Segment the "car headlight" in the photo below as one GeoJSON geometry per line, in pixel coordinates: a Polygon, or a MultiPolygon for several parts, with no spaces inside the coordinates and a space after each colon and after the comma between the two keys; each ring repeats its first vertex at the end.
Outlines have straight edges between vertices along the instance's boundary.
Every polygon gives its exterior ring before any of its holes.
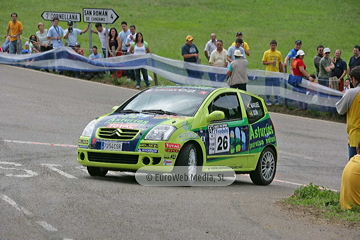
{"type": "Polygon", "coordinates": [[[163,140],[167,141],[176,129],[174,126],[170,125],[159,125],[155,127],[148,132],[144,139],[147,140],[163,140]]]}
{"type": "Polygon", "coordinates": [[[83,131],[81,136],[90,137],[92,133],[97,122],[97,120],[94,120],[92,121],[87,125],[83,131]]]}

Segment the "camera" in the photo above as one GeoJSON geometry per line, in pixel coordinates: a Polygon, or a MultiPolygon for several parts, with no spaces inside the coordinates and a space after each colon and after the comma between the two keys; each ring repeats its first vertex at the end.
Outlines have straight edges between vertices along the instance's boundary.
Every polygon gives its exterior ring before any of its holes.
{"type": "Polygon", "coordinates": [[[70,25],[68,28],[69,33],[72,33],[73,29],[70,25]]]}

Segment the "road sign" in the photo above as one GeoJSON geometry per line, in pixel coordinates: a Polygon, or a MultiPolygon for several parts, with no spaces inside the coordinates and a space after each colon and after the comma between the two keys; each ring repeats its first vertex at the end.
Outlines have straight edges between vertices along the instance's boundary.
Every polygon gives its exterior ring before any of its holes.
{"type": "Polygon", "coordinates": [[[84,22],[89,23],[98,23],[111,24],[115,22],[119,17],[116,12],[112,9],[100,9],[88,8],[84,8],[83,11],[84,22]]]}
{"type": "Polygon", "coordinates": [[[45,20],[47,20],[52,21],[54,17],[58,17],[59,19],[59,21],[67,21],[80,22],[81,20],[81,13],[67,12],[56,12],[44,11],[41,15],[41,17],[45,20]]]}

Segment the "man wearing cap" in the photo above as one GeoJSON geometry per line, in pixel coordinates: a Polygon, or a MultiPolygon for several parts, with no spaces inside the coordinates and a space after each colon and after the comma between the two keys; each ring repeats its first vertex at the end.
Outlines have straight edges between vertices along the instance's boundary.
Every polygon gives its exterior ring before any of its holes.
{"type": "Polygon", "coordinates": [[[242,90],[247,91],[246,85],[248,81],[247,71],[248,61],[242,57],[244,56],[243,55],[240,50],[235,50],[234,54],[235,60],[231,62],[228,66],[228,70],[227,75],[229,78],[227,82],[230,87],[233,88],[241,89],[242,90]]]}
{"type": "Polygon", "coordinates": [[[340,115],[346,114],[347,127],[348,139],[348,151],[349,159],[353,157],[356,153],[356,147],[360,140],[360,91],[360,67],[356,67],[351,70],[350,74],[351,78],[354,88],[347,90],[340,100],[335,104],[337,111],[340,115]]]}
{"type": "MultiPolygon", "coordinates": [[[[250,56],[250,48],[248,44],[246,44],[248,43],[243,41],[243,44],[240,46],[245,50],[245,54],[248,56],[250,56]]],[[[236,39],[242,39],[243,35],[243,33],[241,32],[237,32],[236,35],[236,39]]],[[[233,42],[231,46],[232,46],[236,45],[236,41],[234,42],[233,42]]],[[[246,58],[246,56],[243,56],[243,58],[246,58]]]]}
{"type": "MultiPolygon", "coordinates": [[[[276,40],[272,40],[270,43],[270,49],[264,52],[262,62],[266,67],[266,71],[269,72],[283,72],[283,68],[282,61],[283,61],[281,52],[277,50],[276,51],[277,44],[276,40]]],[[[280,93],[280,80],[277,76],[273,76],[271,77],[266,77],[265,80],[265,85],[266,99],[267,97],[266,103],[268,106],[271,105],[270,94],[273,86],[274,88],[274,104],[279,106],[279,102],[278,98],[280,93]]]]}
{"type": "MultiPolygon", "coordinates": [[[[199,63],[200,61],[199,57],[199,53],[198,49],[194,43],[193,45],[193,37],[190,35],[189,34],[186,38],[186,42],[182,47],[182,55],[184,59],[185,62],[194,63],[199,63]]],[[[188,69],[186,69],[189,77],[196,78],[201,78],[201,75],[199,71],[192,70],[188,69]]]]}
{"type": "Polygon", "coordinates": [[[72,21],[68,21],[67,26],[69,27],[64,31],[65,37],[64,35],[65,40],[66,38],[67,46],[73,48],[74,50],[75,44],[78,40],[78,35],[80,35],[87,32],[89,28],[90,24],[88,24],[87,28],[83,30],[81,30],[77,28],[73,28],[73,23],[72,21]]]}
{"type": "Polygon", "coordinates": [[[330,50],[329,48],[325,48],[324,51],[324,55],[321,59],[319,65],[319,71],[318,82],[319,84],[324,86],[329,87],[329,79],[332,75],[332,71],[335,67],[331,60],[330,55],[330,50]]]}
{"type": "Polygon", "coordinates": [[[216,39],[216,34],[214,33],[212,33],[210,37],[210,40],[206,43],[204,51],[204,53],[208,61],[209,61],[211,53],[215,50],[216,50],[217,46],[216,45],[217,40],[216,39]]]}
{"type": "Polygon", "coordinates": [[[318,53],[314,58],[314,64],[316,71],[316,75],[318,78],[319,72],[319,67],[320,61],[323,56],[324,47],[323,45],[319,45],[317,48],[317,53],[318,53]]]}
{"type": "Polygon", "coordinates": [[[291,60],[295,59],[297,53],[300,49],[302,45],[302,41],[300,40],[296,40],[295,43],[294,48],[290,50],[286,57],[285,56],[284,63],[284,67],[287,67],[288,66],[288,62],[291,60]]]}

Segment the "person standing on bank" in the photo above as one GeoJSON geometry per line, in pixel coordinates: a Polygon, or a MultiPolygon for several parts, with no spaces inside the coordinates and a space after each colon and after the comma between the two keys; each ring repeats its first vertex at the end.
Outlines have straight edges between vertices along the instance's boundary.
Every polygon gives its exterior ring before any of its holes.
{"type": "Polygon", "coordinates": [[[47,39],[52,41],[53,48],[55,49],[63,46],[63,43],[62,38],[64,34],[64,31],[62,27],[58,25],[59,23],[59,19],[58,17],[54,17],[53,20],[53,26],[51,27],[50,28],[48,32],[47,39]]]}
{"type": "Polygon", "coordinates": [[[214,33],[213,32],[210,36],[210,40],[206,43],[204,51],[205,56],[209,62],[211,54],[214,50],[218,49],[217,48],[216,43],[217,43],[216,34],[214,33]]]}
{"type": "Polygon", "coordinates": [[[228,70],[227,75],[229,77],[228,82],[227,82],[231,89],[232,88],[236,88],[242,90],[247,91],[246,85],[247,85],[248,80],[247,69],[248,65],[248,61],[244,58],[243,59],[243,55],[240,50],[235,50],[234,54],[235,60],[231,62],[228,66],[228,70]]]}
{"type": "Polygon", "coordinates": [[[335,52],[334,63],[335,68],[333,70],[332,75],[333,77],[337,77],[339,85],[338,84],[338,89],[339,91],[343,91],[344,89],[344,78],[347,73],[347,66],[346,62],[342,59],[341,58],[341,50],[337,49],[335,52]]]}
{"type": "Polygon", "coordinates": [[[356,67],[351,70],[350,74],[351,78],[354,88],[347,90],[339,101],[335,104],[337,111],[340,115],[346,114],[347,127],[348,139],[348,151],[349,159],[356,155],[356,149],[357,145],[360,141],[360,83],[359,85],[360,79],[360,67],[356,67]]]}
{"type": "Polygon", "coordinates": [[[319,84],[324,86],[329,87],[329,79],[332,75],[332,71],[335,67],[330,57],[330,52],[331,52],[329,48],[325,48],[324,51],[324,55],[322,59],[320,60],[319,69],[318,82],[319,84]]]}
{"type": "Polygon", "coordinates": [[[73,28],[73,23],[72,21],[68,21],[68,27],[65,31],[64,29],[64,38],[66,39],[67,45],[67,46],[73,48],[71,49],[75,49],[75,43],[79,42],[78,41],[78,35],[82,35],[82,34],[87,32],[89,28],[90,24],[88,24],[87,28],[83,30],[81,30],[77,28],[73,28]]]}
{"type": "MultiPolygon", "coordinates": [[[[200,63],[199,53],[198,49],[194,43],[193,45],[193,37],[190,35],[189,34],[186,38],[186,42],[182,47],[181,52],[182,50],[182,55],[184,59],[185,62],[194,63],[200,63]]],[[[187,69],[188,77],[197,78],[201,79],[201,75],[199,71],[187,69]]]]}
{"type": "Polygon", "coordinates": [[[19,42],[21,47],[21,41],[19,38],[23,31],[23,26],[21,22],[16,20],[18,16],[17,13],[13,13],[11,14],[12,22],[11,20],[8,24],[6,35],[3,37],[8,38],[6,37],[10,36],[10,40],[9,51],[10,54],[16,54],[19,49],[18,48],[18,44],[19,42]]]}
{"type": "MultiPolygon", "coordinates": [[[[143,55],[147,53],[150,53],[150,49],[147,42],[145,42],[143,36],[141,32],[137,32],[135,38],[134,42],[131,45],[129,51],[131,54],[138,55],[143,55]]],[[[148,74],[147,69],[143,68],[142,68],[135,69],[136,88],[139,89],[140,87],[140,80],[141,82],[140,71],[141,71],[144,80],[147,87],[150,87],[150,83],[148,79],[148,74]]]]}
{"type": "Polygon", "coordinates": [[[40,22],[39,24],[38,22],[38,27],[39,31],[36,32],[37,37],[40,42],[40,51],[43,52],[53,49],[52,48],[50,45],[51,41],[47,39],[47,37],[48,29],[46,29],[44,28],[44,24],[40,22]]]}

